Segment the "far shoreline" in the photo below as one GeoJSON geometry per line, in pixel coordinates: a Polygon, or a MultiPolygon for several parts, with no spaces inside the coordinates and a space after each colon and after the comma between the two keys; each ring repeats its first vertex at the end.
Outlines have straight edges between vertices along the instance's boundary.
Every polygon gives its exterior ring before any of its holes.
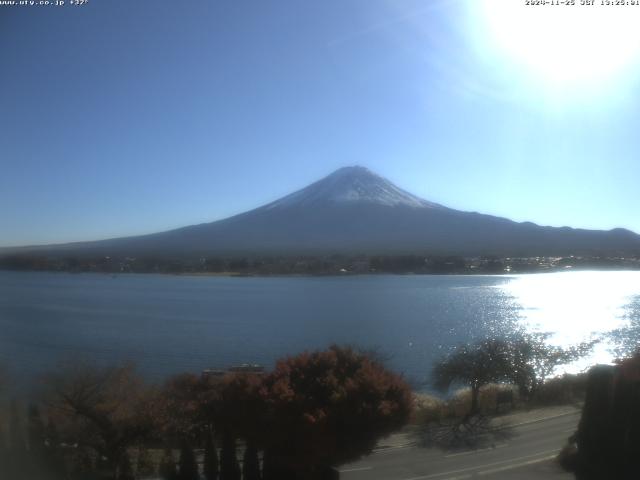
{"type": "Polygon", "coordinates": [[[628,256],[585,255],[551,256],[503,256],[493,255],[471,256],[431,254],[375,254],[271,255],[204,256],[193,253],[180,257],[154,256],[150,254],[136,257],[123,255],[115,256],[102,255],[61,257],[57,256],[20,255],[0,256],[0,270],[21,271],[53,271],[75,273],[101,273],[115,275],[127,273],[140,273],[220,277],[313,277],[393,274],[398,275],[508,275],[576,271],[640,271],[640,255],[628,256]]]}
{"type": "Polygon", "coordinates": [[[578,272],[584,273],[589,272],[600,273],[613,272],[617,273],[624,272],[640,272],[640,268],[577,268],[555,269],[507,272],[420,272],[349,272],[327,273],[285,273],[223,272],[142,272],[130,271],[114,272],[92,271],[56,270],[22,270],[0,268],[0,272],[15,273],[44,273],[77,275],[88,274],[114,277],[134,275],[144,275],[174,277],[247,278],[336,278],[361,277],[392,276],[421,277],[431,276],[436,277],[450,276],[467,277],[513,277],[523,275],[539,275],[578,272]]]}

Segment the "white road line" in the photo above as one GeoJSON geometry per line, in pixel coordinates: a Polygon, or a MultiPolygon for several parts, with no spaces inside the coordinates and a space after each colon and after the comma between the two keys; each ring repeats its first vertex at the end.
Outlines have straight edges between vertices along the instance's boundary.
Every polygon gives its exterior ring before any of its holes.
{"type": "Polygon", "coordinates": [[[370,466],[366,466],[362,467],[359,467],[347,469],[343,469],[337,470],[341,473],[354,472],[359,471],[363,471],[370,470],[373,468],[370,466]]]}
{"type": "Polygon", "coordinates": [[[506,424],[504,427],[511,428],[539,423],[549,420],[557,419],[563,417],[574,415],[578,415],[581,414],[581,410],[574,412],[568,412],[550,416],[531,420],[513,424],[506,424]]]}
{"type": "Polygon", "coordinates": [[[448,458],[460,456],[469,455],[482,452],[489,451],[504,447],[508,445],[507,443],[503,443],[505,444],[500,444],[490,447],[479,449],[455,453],[442,456],[445,458],[448,458]]]}
{"type": "Polygon", "coordinates": [[[553,459],[557,456],[557,451],[555,454],[551,455],[545,457],[524,462],[517,464],[509,465],[502,467],[492,469],[478,472],[478,474],[482,476],[500,472],[522,467],[525,466],[534,464],[553,459]]]}
{"type": "Polygon", "coordinates": [[[382,455],[386,454],[393,453],[398,450],[411,448],[417,446],[417,444],[415,443],[410,443],[402,445],[392,446],[391,446],[374,450],[371,455],[382,455]]]}
{"type": "MultiPolygon", "coordinates": [[[[548,455],[553,453],[554,457],[560,450],[554,449],[555,450],[546,451],[520,457],[513,459],[509,459],[490,463],[482,465],[478,465],[456,470],[446,472],[436,473],[428,475],[408,478],[402,480],[424,480],[437,477],[442,477],[449,475],[473,471],[478,471],[484,468],[516,461],[528,459],[542,455],[548,455]]],[[[446,477],[441,480],[454,480],[458,478],[466,478],[469,476],[463,476],[461,477],[446,477]]],[[[548,457],[541,459],[536,459],[533,463],[540,461],[548,460],[548,457]]],[[[515,468],[523,464],[511,464],[517,466],[513,467],[509,465],[504,467],[515,468]]]]}

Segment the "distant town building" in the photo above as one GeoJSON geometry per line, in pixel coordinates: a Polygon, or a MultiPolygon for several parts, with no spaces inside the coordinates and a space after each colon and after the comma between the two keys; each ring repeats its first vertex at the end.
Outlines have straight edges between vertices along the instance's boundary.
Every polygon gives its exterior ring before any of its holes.
{"type": "Polygon", "coordinates": [[[257,364],[244,364],[229,366],[226,370],[217,368],[207,369],[203,370],[201,374],[203,378],[210,378],[221,377],[229,373],[248,373],[258,375],[262,375],[265,373],[265,369],[263,365],[257,364]]]}

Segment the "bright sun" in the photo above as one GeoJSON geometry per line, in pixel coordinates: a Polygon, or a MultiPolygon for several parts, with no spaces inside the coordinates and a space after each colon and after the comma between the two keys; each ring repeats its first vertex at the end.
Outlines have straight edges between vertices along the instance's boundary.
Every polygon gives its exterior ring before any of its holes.
{"type": "Polygon", "coordinates": [[[613,6],[601,5],[601,0],[596,0],[593,6],[580,5],[580,0],[576,0],[576,6],[554,5],[527,6],[524,0],[474,0],[474,4],[483,20],[484,27],[483,36],[496,48],[507,55],[509,61],[525,69],[526,75],[533,75],[546,83],[561,86],[578,82],[589,84],[610,79],[635,63],[640,53],[640,6],[613,6]]]}

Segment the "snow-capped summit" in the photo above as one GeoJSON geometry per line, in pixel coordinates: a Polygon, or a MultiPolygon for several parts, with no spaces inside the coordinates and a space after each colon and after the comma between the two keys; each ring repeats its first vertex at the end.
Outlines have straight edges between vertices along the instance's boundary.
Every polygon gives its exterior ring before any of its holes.
{"type": "Polygon", "coordinates": [[[304,188],[265,206],[266,209],[271,209],[336,205],[345,204],[374,204],[388,206],[406,206],[416,208],[445,208],[437,204],[429,202],[407,192],[380,176],[361,166],[342,167],[324,178],[304,188]]]}

